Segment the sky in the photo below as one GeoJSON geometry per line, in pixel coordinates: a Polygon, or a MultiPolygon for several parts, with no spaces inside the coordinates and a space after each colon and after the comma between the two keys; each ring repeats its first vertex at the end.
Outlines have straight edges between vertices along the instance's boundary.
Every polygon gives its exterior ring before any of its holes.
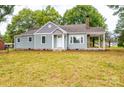
{"type": "MultiPolygon", "coordinates": [[[[113,16],[113,12],[115,12],[113,10],[104,5],[93,5],[103,16],[106,20],[106,24],[108,25],[108,31],[113,32],[113,31],[115,28],[118,20],[118,16],[113,16]]],[[[15,7],[13,15],[17,15],[19,11],[23,9],[24,8],[29,8],[33,10],[39,10],[40,8],[40,10],[45,8],[47,6],[43,5],[22,5],[18,6],[15,6],[15,7]]],[[[76,5],[52,5],[62,16],[66,10],[71,8],[75,6],[76,5]]],[[[7,21],[3,23],[0,24],[0,29],[1,27],[0,32],[3,36],[4,35],[6,31],[7,24],[10,23],[11,23],[12,16],[9,16],[7,21]]]]}

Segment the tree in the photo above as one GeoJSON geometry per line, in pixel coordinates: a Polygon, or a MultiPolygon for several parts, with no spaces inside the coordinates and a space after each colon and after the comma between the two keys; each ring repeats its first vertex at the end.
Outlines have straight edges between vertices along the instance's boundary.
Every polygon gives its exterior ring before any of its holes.
{"type": "Polygon", "coordinates": [[[32,19],[33,11],[29,9],[23,9],[23,10],[19,12],[19,14],[13,17],[12,20],[11,24],[8,24],[7,28],[7,32],[5,34],[4,38],[6,42],[14,42],[14,35],[16,35],[22,33],[31,28],[34,27],[35,21],[32,19]]]}
{"type": "Polygon", "coordinates": [[[78,5],[74,7],[73,8],[66,11],[63,18],[64,24],[76,24],[85,23],[86,18],[87,14],[90,18],[90,26],[95,26],[96,27],[97,26],[106,28],[105,19],[97,10],[97,8],[96,10],[93,6],[87,5],[78,5]]]}
{"type": "Polygon", "coordinates": [[[44,11],[43,9],[44,16],[43,21],[45,23],[47,23],[49,21],[53,22],[57,24],[63,24],[61,22],[62,16],[53,8],[55,7],[51,7],[49,4],[44,11]]]}
{"type": "Polygon", "coordinates": [[[108,42],[108,47],[111,47],[111,42],[113,42],[113,43],[117,42],[117,35],[118,34],[107,31],[105,37],[106,35],[106,42],[108,42]]]}
{"type": "Polygon", "coordinates": [[[12,14],[14,10],[14,5],[0,5],[0,22],[2,22],[6,20],[6,16],[12,14]]]}
{"type": "Polygon", "coordinates": [[[123,47],[124,47],[124,29],[123,32],[122,30],[118,40],[119,44],[118,42],[118,46],[123,47]]]}
{"type": "MultiPolygon", "coordinates": [[[[85,23],[87,15],[88,16],[89,16],[90,21],[89,25],[95,27],[100,27],[107,28],[107,25],[105,23],[105,19],[97,10],[97,9],[90,5],[78,5],[74,7],[73,8],[66,11],[63,17],[63,24],[80,24],[85,23]]],[[[95,43],[95,38],[96,40],[95,36],[92,40],[93,40],[93,47],[95,43]]]]}
{"type": "Polygon", "coordinates": [[[109,5],[107,6],[115,11],[113,14],[114,15],[120,15],[124,13],[124,6],[122,5],[109,5]]]}
{"type": "Polygon", "coordinates": [[[124,37],[123,39],[124,35],[124,6],[120,5],[109,5],[108,7],[114,10],[113,16],[114,15],[118,15],[119,17],[119,18],[118,22],[116,26],[115,33],[118,33],[119,34],[118,41],[118,46],[120,46],[124,47],[124,37]]]}
{"type": "Polygon", "coordinates": [[[28,30],[41,27],[43,25],[49,21],[51,21],[58,24],[59,23],[60,23],[61,16],[53,7],[49,6],[47,6],[46,9],[42,10],[39,10],[33,11],[30,9],[25,9],[25,8],[21,10],[18,14],[19,15],[14,16],[12,19],[11,25],[10,23],[7,27],[7,32],[5,34],[5,38],[6,42],[14,42],[14,36],[24,32],[28,30]]]}
{"type": "Polygon", "coordinates": [[[111,46],[110,43],[111,45],[111,40],[112,38],[111,37],[112,33],[108,31],[107,30],[105,37],[106,35],[106,40],[108,43],[109,48],[111,46]]]}

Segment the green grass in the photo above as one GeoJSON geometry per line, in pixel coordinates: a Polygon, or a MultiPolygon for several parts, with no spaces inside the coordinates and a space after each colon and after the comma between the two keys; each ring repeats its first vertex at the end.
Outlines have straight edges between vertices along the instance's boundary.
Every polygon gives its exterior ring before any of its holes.
{"type": "Polygon", "coordinates": [[[78,86],[124,86],[124,49],[111,49],[108,51],[65,51],[61,52],[43,51],[12,51],[9,53],[4,53],[0,54],[0,86],[78,86]]]}

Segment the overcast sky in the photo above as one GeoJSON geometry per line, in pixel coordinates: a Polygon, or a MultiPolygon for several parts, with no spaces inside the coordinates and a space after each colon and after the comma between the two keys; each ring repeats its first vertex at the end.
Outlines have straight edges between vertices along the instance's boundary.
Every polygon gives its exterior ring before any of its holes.
{"type": "MultiPolygon", "coordinates": [[[[108,8],[107,6],[101,5],[93,5],[106,19],[106,23],[108,26],[108,30],[112,32],[113,32],[114,28],[115,29],[118,19],[118,18],[119,17],[115,16],[112,15],[114,11],[113,10],[108,8]]],[[[47,6],[42,5],[38,6],[40,5],[33,5],[35,6],[30,5],[27,5],[23,6],[16,6],[13,14],[14,15],[18,14],[18,12],[24,8],[29,8],[33,10],[42,9],[43,9],[47,6]]],[[[52,5],[62,16],[66,10],[71,8],[75,6],[76,5],[52,5]]],[[[7,22],[5,23],[0,24],[0,29],[1,27],[0,31],[2,35],[3,34],[5,33],[7,24],[11,22],[11,18],[13,17],[9,17],[7,22]]]]}

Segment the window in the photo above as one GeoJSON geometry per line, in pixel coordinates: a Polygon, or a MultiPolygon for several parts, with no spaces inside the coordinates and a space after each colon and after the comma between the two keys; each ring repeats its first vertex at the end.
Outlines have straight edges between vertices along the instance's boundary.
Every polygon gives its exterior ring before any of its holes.
{"type": "Polygon", "coordinates": [[[29,37],[29,42],[31,42],[32,41],[32,37],[29,37]]]}
{"type": "Polygon", "coordinates": [[[73,43],[80,43],[80,36],[73,36],[73,43]]]}
{"type": "Polygon", "coordinates": [[[20,42],[20,38],[19,39],[18,37],[17,42],[20,42]]]}
{"type": "Polygon", "coordinates": [[[72,43],[73,37],[70,37],[70,43],[72,43]]]}
{"type": "Polygon", "coordinates": [[[81,43],[85,43],[83,41],[83,36],[81,36],[81,43]]]}
{"type": "Polygon", "coordinates": [[[43,45],[46,41],[46,37],[44,36],[42,36],[42,39],[41,40],[43,45]]]}
{"type": "Polygon", "coordinates": [[[77,43],[84,43],[84,40],[83,35],[71,35],[70,38],[70,44],[77,43]]]}
{"type": "Polygon", "coordinates": [[[48,27],[49,28],[53,27],[49,24],[48,27]]]}

